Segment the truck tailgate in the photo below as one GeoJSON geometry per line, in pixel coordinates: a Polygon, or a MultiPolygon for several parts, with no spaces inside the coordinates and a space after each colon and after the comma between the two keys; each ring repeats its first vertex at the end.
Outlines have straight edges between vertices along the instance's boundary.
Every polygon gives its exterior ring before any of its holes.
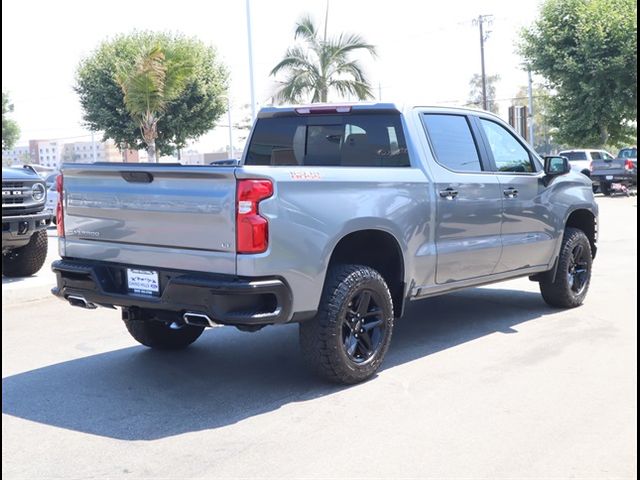
{"type": "Polygon", "coordinates": [[[64,166],[65,238],[61,251],[64,256],[162,268],[235,274],[235,167],[214,167],[150,164],[68,164],[64,166]]]}
{"type": "Polygon", "coordinates": [[[625,169],[625,159],[616,159],[598,160],[594,160],[592,164],[592,175],[611,175],[616,174],[616,175],[628,173],[625,169]]]}

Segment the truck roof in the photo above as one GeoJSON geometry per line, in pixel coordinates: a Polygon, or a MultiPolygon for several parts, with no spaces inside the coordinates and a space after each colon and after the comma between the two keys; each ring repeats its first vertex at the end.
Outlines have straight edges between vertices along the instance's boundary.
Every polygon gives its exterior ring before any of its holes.
{"type": "Polygon", "coordinates": [[[359,112],[368,113],[399,113],[405,110],[415,108],[431,108],[444,111],[459,112],[468,112],[485,114],[489,116],[495,116],[491,112],[467,107],[450,107],[422,105],[404,105],[392,102],[338,102],[334,103],[322,103],[291,105],[287,105],[263,107],[258,113],[257,118],[271,118],[281,116],[288,116],[294,114],[302,115],[315,113],[322,114],[328,114],[355,113],[359,112]]]}

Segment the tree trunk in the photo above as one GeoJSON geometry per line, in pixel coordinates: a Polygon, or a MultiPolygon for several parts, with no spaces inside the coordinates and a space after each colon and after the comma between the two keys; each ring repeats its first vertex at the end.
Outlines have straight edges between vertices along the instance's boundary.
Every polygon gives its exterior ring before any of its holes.
{"type": "Polygon", "coordinates": [[[321,87],[320,90],[320,102],[323,103],[327,103],[327,96],[328,98],[327,92],[327,88],[325,87],[321,87]]]}
{"type": "Polygon", "coordinates": [[[148,161],[150,163],[157,163],[155,140],[152,140],[147,143],[147,147],[148,161]]]}
{"type": "Polygon", "coordinates": [[[600,139],[601,145],[603,148],[606,144],[609,136],[607,126],[605,125],[601,125],[600,128],[600,139]]]}

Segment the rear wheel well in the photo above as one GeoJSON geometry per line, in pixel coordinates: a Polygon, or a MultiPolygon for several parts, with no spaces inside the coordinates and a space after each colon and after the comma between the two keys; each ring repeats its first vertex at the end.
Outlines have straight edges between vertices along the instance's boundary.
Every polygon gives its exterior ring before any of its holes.
{"type": "Polygon", "coordinates": [[[597,226],[595,216],[589,210],[581,209],[571,213],[566,222],[566,227],[571,227],[579,229],[583,231],[589,240],[592,252],[592,256],[594,259],[596,254],[597,226]]]}
{"type": "Polygon", "coordinates": [[[356,264],[369,266],[379,272],[385,280],[391,294],[394,308],[394,317],[399,318],[402,314],[404,303],[404,262],[401,248],[394,236],[381,230],[363,230],[348,234],[340,240],[334,249],[329,263],[329,267],[340,264],[356,264]]]}

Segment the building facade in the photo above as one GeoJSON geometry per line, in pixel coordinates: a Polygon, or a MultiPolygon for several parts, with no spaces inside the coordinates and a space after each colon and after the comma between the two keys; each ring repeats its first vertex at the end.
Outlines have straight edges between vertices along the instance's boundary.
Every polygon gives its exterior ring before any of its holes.
{"type": "Polygon", "coordinates": [[[2,157],[3,165],[10,165],[24,163],[31,163],[30,148],[29,146],[19,146],[10,150],[2,151],[2,157]]]}
{"type": "Polygon", "coordinates": [[[35,164],[58,170],[63,163],[121,162],[140,162],[140,157],[137,150],[120,150],[112,140],[94,143],[89,141],[64,143],[57,140],[30,140],[28,145],[16,147],[2,152],[3,165],[26,164],[35,164]]]}

